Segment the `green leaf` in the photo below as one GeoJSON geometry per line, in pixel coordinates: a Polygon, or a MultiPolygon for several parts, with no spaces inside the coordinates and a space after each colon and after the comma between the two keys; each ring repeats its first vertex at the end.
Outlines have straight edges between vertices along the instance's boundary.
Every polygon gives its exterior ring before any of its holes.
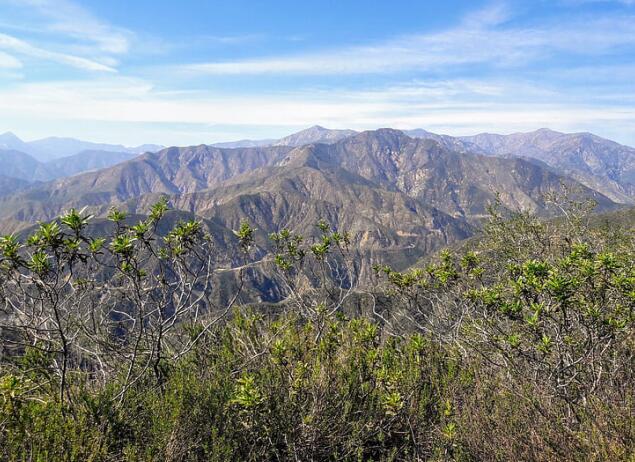
{"type": "Polygon", "coordinates": [[[254,242],[254,237],[256,229],[251,227],[247,221],[243,221],[239,229],[234,231],[234,233],[238,239],[241,249],[246,252],[253,246],[254,242]]]}
{"type": "Polygon", "coordinates": [[[87,224],[92,217],[92,215],[82,216],[75,208],[71,208],[67,213],[60,217],[60,222],[69,228],[76,233],[79,234],[82,230],[87,224]]]}
{"type": "Polygon", "coordinates": [[[168,196],[163,196],[159,201],[152,205],[149,216],[151,223],[155,223],[161,219],[169,209],[168,204],[168,196]]]}
{"type": "Polygon", "coordinates": [[[112,207],[109,212],[108,216],[106,217],[111,221],[112,221],[116,223],[120,223],[126,219],[127,215],[126,213],[114,207],[112,207]]]}
{"type": "Polygon", "coordinates": [[[50,257],[44,252],[40,251],[33,254],[29,262],[28,263],[28,267],[34,272],[40,275],[44,275],[51,270],[51,266],[50,257]]]}

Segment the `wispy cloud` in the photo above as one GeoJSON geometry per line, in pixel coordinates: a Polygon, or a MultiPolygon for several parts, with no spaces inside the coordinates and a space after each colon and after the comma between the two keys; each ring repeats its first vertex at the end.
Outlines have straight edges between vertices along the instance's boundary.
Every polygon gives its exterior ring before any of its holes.
{"type": "Polygon", "coordinates": [[[459,26],[441,32],[404,36],[372,45],[332,49],[316,53],[266,57],[232,61],[197,63],[182,67],[185,71],[211,75],[303,74],[308,75],[326,75],[380,73],[397,73],[411,70],[428,71],[451,66],[487,63],[494,66],[519,66],[563,52],[587,55],[601,55],[625,46],[635,47],[635,16],[583,18],[550,24],[538,24],[534,26],[517,26],[508,24],[509,10],[501,2],[493,7],[481,10],[465,18],[459,26]]]}
{"type": "MultiPolygon", "coordinates": [[[[417,82],[380,89],[363,91],[310,91],[287,94],[226,95],[195,92],[164,92],[139,79],[115,78],[92,81],[75,81],[40,84],[22,84],[0,91],[0,126],[11,122],[4,114],[11,114],[11,121],[16,118],[87,123],[92,120],[101,123],[151,124],[212,126],[273,127],[303,127],[317,123],[328,126],[367,129],[389,126],[406,129],[421,127],[452,134],[466,134],[484,131],[510,132],[547,126],[565,131],[590,130],[598,125],[623,132],[635,123],[635,110],[615,102],[585,103],[558,100],[557,94],[522,82],[455,81],[433,82],[417,82]],[[524,94],[526,99],[518,99],[517,94],[524,94]]],[[[167,129],[163,139],[152,140],[166,144],[183,144],[184,140],[172,137],[167,129]]],[[[202,135],[197,142],[212,142],[220,139],[202,135]]],[[[138,139],[129,142],[143,142],[141,130],[138,139]]],[[[630,140],[622,137],[623,143],[630,140]]]]}
{"type": "Polygon", "coordinates": [[[22,63],[18,59],[13,56],[6,53],[0,51],[0,68],[7,69],[18,69],[22,67],[22,63]]]}
{"type": "Polygon", "coordinates": [[[81,136],[85,127],[106,127],[103,141],[123,141],[121,133],[128,133],[127,144],[138,144],[149,141],[170,144],[220,141],[212,127],[221,127],[241,138],[255,133],[269,137],[316,123],[330,127],[364,129],[391,126],[398,128],[423,128],[451,134],[522,131],[547,126],[565,131],[589,130],[628,143],[635,143],[635,93],[632,58],[635,54],[635,14],[626,8],[561,8],[552,14],[521,15],[502,0],[457,20],[454,27],[399,36],[361,45],[316,49],[318,41],[289,43],[278,49],[312,49],[304,52],[178,65],[182,56],[229,56],[272,47],[244,45],[266,40],[256,32],[235,29],[236,35],[175,34],[144,38],[141,44],[131,40],[145,31],[131,32],[106,23],[70,0],[0,0],[0,5],[9,1],[28,13],[25,17],[38,19],[10,27],[0,23],[0,75],[15,75],[0,86],[0,133],[2,128],[35,133],[39,136],[58,134],[81,136]],[[65,68],[60,71],[51,65],[30,75],[30,66],[41,62],[97,72],[93,79],[65,68]],[[152,48],[158,59],[134,61],[144,47],[152,48]],[[54,68],[56,81],[45,73],[54,68]],[[285,74],[303,78],[277,79],[285,74]],[[234,76],[245,76],[236,86],[234,76]],[[572,12],[565,19],[561,11],[572,12]],[[123,59],[133,65],[121,66],[123,59]]]}
{"type": "Polygon", "coordinates": [[[46,60],[68,65],[76,68],[93,71],[112,72],[117,72],[114,68],[90,59],[85,58],[68,54],[51,51],[31,45],[25,41],[5,34],[0,33],[0,48],[17,54],[39,59],[46,60]]]}
{"type": "Polygon", "coordinates": [[[202,35],[193,40],[199,42],[216,44],[227,45],[235,45],[248,43],[257,41],[262,40],[263,36],[259,34],[244,34],[240,35],[202,35]]]}
{"type": "Polygon", "coordinates": [[[131,33],[124,29],[115,27],[98,19],[88,11],[76,3],[66,0],[7,0],[12,3],[31,9],[47,20],[46,29],[51,32],[60,34],[79,40],[92,42],[98,50],[106,53],[119,54],[127,52],[129,48],[131,33]]]}
{"type": "Polygon", "coordinates": [[[24,24],[19,21],[13,24],[3,23],[4,33],[0,33],[0,49],[15,55],[32,58],[21,63],[24,67],[46,61],[70,66],[78,69],[101,72],[116,72],[117,61],[115,57],[125,54],[129,49],[132,34],[124,29],[115,27],[101,21],[81,6],[69,0],[0,0],[0,5],[10,6],[22,12],[29,22],[24,24]]]}

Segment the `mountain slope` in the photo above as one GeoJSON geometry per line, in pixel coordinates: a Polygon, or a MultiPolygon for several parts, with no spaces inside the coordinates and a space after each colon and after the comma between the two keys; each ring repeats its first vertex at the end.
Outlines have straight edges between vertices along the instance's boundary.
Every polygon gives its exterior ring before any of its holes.
{"type": "Polygon", "coordinates": [[[452,136],[433,133],[423,129],[404,130],[404,133],[413,138],[434,140],[446,148],[457,152],[464,153],[487,154],[487,152],[482,149],[478,145],[452,136]]]}
{"type": "Polygon", "coordinates": [[[336,142],[356,134],[357,132],[350,130],[339,130],[327,129],[318,125],[316,125],[309,128],[283,138],[279,139],[275,144],[279,145],[292,146],[296,147],[316,143],[324,143],[328,144],[336,142]]]}
{"type": "Polygon", "coordinates": [[[477,146],[488,155],[525,157],[538,160],[590,187],[621,203],[635,203],[635,149],[588,133],[565,134],[547,129],[542,129],[532,132],[507,135],[483,134],[459,138],[460,140],[477,146]]]}
{"type": "MultiPolygon", "coordinates": [[[[320,145],[315,148],[321,150],[324,157],[337,160],[342,167],[387,188],[396,189],[452,215],[477,218],[485,213],[488,202],[495,200],[498,194],[503,205],[511,209],[522,208],[540,213],[545,210],[544,193],[560,189],[561,183],[577,183],[542,167],[522,159],[506,159],[482,156],[469,153],[464,154],[447,149],[435,141],[427,139],[412,139],[400,131],[388,129],[365,132],[332,145],[320,145]]],[[[610,207],[613,203],[603,195],[577,184],[582,195],[594,197],[602,208],[610,207]]]]}
{"type": "Polygon", "coordinates": [[[279,139],[273,139],[251,140],[248,139],[230,142],[213,143],[211,146],[223,148],[233,148],[256,147],[272,146],[276,145],[298,147],[308,144],[319,143],[323,143],[330,144],[356,134],[355,130],[344,130],[328,129],[318,125],[308,128],[279,139]]]}
{"type": "Polygon", "coordinates": [[[29,187],[30,183],[27,181],[21,179],[0,175],[0,196],[4,196],[14,194],[29,187]]]}
{"type": "Polygon", "coordinates": [[[185,148],[169,148],[159,152],[146,154],[108,168],[56,180],[30,189],[18,194],[0,199],[0,217],[4,218],[4,228],[20,227],[32,222],[51,219],[69,207],[97,207],[119,203],[150,193],[173,194],[185,193],[217,186],[224,180],[261,166],[272,165],[293,148],[287,147],[251,148],[239,149],[221,149],[202,145],[185,148]]]}
{"type": "Polygon", "coordinates": [[[122,145],[90,142],[79,140],[72,138],[54,137],[50,137],[28,142],[24,142],[14,134],[9,132],[0,135],[0,149],[5,149],[21,151],[33,157],[40,162],[46,162],[52,160],[76,155],[84,151],[93,151],[126,152],[132,154],[137,155],[147,152],[154,152],[163,148],[163,146],[151,144],[146,144],[134,147],[127,147],[122,145]]]}
{"type": "MultiPolygon", "coordinates": [[[[55,181],[0,200],[0,218],[5,219],[5,226],[24,226],[19,223],[50,219],[67,208],[88,206],[100,210],[114,203],[121,203],[149,194],[180,195],[220,187],[225,194],[237,177],[264,167],[295,168],[297,161],[318,170],[336,168],[365,179],[374,188],[401,193],[453,216],[476,220],[485,213],[486,206],[499,194],[503,205],[511,209],[522,208],[545,213],[544,193],[559,189],[561,182],[575,183],[540,166],[521,159],[507,159],[454,152],[432,140],[413,139],[398,130],[382,129],[351,136],[333,144],[317,144],[296,148],[284,146],[258,148],[222,149],[203,145],[185,148],[169,148],[157,153],[150,153],[112,167],[55,181]]],[[[603,208],[611,207],[611,200],[578,184],[582,195],[595,197],[603,208]]],[[[342,184],[310,192],[316,199],[335,194],[342,184]]],[[[201,208],[185,208],[198,213],[201,208]]]]}
{"type": "Polygon", "coordinates": [[[28,154],[20,151],[5,149],[0,149],[0,170],[4,176],[27,181],[47,181],[57,177],[52,169],[46,165],[40,162],[28,154]]]}
{"type": "MultiPolygon", "coordinates": [[[[140,195],[129,200],[119,202],[119,207],[132,214],[140,214],[148,210],[162,193],[170,193],[170,203],[177,211],[191,213],[214,224],[221,230],[238,229],[244,219],[258,227],[258,245],[265,248],[269,245],[268,234],[286,227],[310,237],[316,235],[318,220],[325,219],[337,229],[350,232],[355,245],[359,273],[367,280],[371,276],[373,263],[389,263],[401,269],[409,266],[424,254],[472,235],[476,230],[462,218],[454,218],[403,193],[384,189],[372,182],[323,159],[313,145],[288,151],[288,155],[274,165],[256,168],[223,181],[218,187],[190,192],[167,191],[165,185],[160,185],[154,193],[140,195]]],[[[66,205],[87,206],[87,211],[103,217],[116,200],[90,201],[91,197],[84,195],[76,202],[66,205]]],[[[34,201],[31,209],[23,208],[23,213],[34,216],[48,213],[54,201],[34,201]]],[[[271,292],[271,284],[266,283],[266,270],[255,274],[262,287],[271,292]]],[[[94,191],[100,190],[106,183],[97,181],[94,191]]],[[[35,191],[30,191],[19,198],[34,197],[35,191]]],[[[269,292],[268,298],[275,299],[274,294],[269,292]]],[[[222,246],[219,252],[226,252],[222,246]]],[[[137,165],[128,168],[141,168],[137,165]]]]}
{"type": "MultiPolygon", "coordinates": [[[[370,277],[372,263],[382,262],[406,267],[427,252],[472,235],[476,229],[461,218],[454,218],[398,191],[389,191],[364,178],[323,160],[308,146],[291,152],[284,162],[276,166],[260,168],[230,179],[217,188],[172,196],[171,203],[176,209],[188,211],[209,219],[229,229],[237,229],[244,219],[254,224],[265,238],[269,233],[288,228],[307,236],[315,236],[317,232],[316,223],[323,218],[337,229],[350,232],[360,257],[361,273],[370,277]]],[[[126,202],[123,206],[133,214],[146,209],[158,198],[155,194],[126,202]]]]}
{"type": "Polygon", "coordinates": [[[77,154],[52,160],[44,164],[58,177],[62,177],[69,176],[84,172],[106,168],[131,159],[137,155],[129,152],[116,152],[108,151],[90,150],[80,152],[77,154]]]}

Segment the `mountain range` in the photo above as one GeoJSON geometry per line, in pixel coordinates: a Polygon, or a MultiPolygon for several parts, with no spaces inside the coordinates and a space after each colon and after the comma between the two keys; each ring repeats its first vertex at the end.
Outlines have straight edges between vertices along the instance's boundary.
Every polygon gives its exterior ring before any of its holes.
{"type": "Polygon", "coordinates": [[[29,142],[25,142],[9,131],[0,135],[0,171],[5,176],[21,182],[14,182],[16,189],[4,186],[10,183],[6,181],[0,182],[0,196],[26,187],[31,183],[43,182],[74,175],[78,173],[105,168],[135,157],[144,152],[161,150],[162,146],[156,145],[143,145],[135,147],[127,147],[120,145],[94,143],[68,138],[51,137],[29,142]]]}
{"type": "MultiPolygon", "coordinates": [[[[554,171],[571,177],[588,187],[600,192],[618,203],[635,204],[635,148],[625,146],[589,133],[577,133],[567,134],[543,128],[532,132],[504,135],[484,133],[472,136],[454,136],[436,134],[422,129],[404,130],[403,132],[410,137],[434,140],[450,150],[461,153],[469,153],[500,157],[521,157],[542,165],[551,167],[554,171]]],[[[329,130],[319,126],[315,126],[287,137],[275,140],[245,140],[229,143],[217,144],[223,147],[237,147],[281,145],[298,146],[311,143],[330,143],[350,136],[357,133],[351,130],[329,130]]]]}
{"type": "Polygon", "coordinates": [[[246,141],[184,147],[172,147],[137,155],[129,150],[119,151],[84,150],[67,157],[43,162],[26,153],[8,150],[0,151],[3,175],[0,179],[0,232],[18,232],[38,221],[51,220],[70,207],[81,208],[102,218],[114,204],[133,214],[143,214],[161,195],[167,195],[174,209],[200,218],[226,237],[246,218],[258,228],[258,245],[266,251],[268,234],[286,227],[310,236],[316,232],[315,223],[324,218],[339,230],[350,230],[359,253],[360,273],[369,273],[372,264],[382,262],[405,268],[432,251],[476,234],[490,202],[497,200],[508,210],[526,209],[545,216],[554,214],[544,196],[568,184],[579,198],[593,198],[598,204],[598,210],[609,210],[635,201],[635,150],[590,134],[565,134],[543,129],[525,134],[454,137],[419,130],[405,131],[383,129],[361,132],[328,129],[317,126],[278,140],[246,141]]]}
{"type": "Polygon", "coordinates": [[[72,156],[87,151],[124,152],[137,155],[145,152],[161,150],[164,146],[152,144],[145,144],[134,147],[127,147],[120,144],[113,144],[97,143],[79,140],[73,138],[55,137],[49,137],[27,142],[23,141],[12,132],[6,132],[0,135],[0,150],[10,150],[17,151],[27,154],[41,162],[46,162],[55,159],[72,156]]]}
{"type": "Polygon", "coordinates": [[[460,138],[461,141],[477,146],[487,155],[525,157],[544,163],[561,172],[574,178],[589,187],[598,190],[617,202],[624,203],[633,203],[635,195],[635,149],[610,141],[589,133],[566,134],[546,129],[541,129],[534,132],[508,135],[484,134],[460,138]]]}
{"type": "Polygon", "coordinates": [[[347,129],[339,130],[329,129],[316,125],[309,128],[279,139],[272,139],[250,140],[248,139],[230,142],[213,143],[212,146],[222,148],[236,148],[253,147],[276,146],[291,146],[296,147],[313,143],[332,143],[353,135],[357,133],[356,131],[347,129]]]}

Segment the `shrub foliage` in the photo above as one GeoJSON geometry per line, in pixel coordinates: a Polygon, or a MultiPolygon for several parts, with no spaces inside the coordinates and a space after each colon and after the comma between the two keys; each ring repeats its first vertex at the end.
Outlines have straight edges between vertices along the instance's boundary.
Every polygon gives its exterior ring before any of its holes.
{"type": "Polygon", "coordinates": [[[504,217],[494,206],[482,237],[456,250],[445,250],[425,266],[403,272],[377,265],[375,283],[361,285],[351,237],[321,221],[312,239],[283,230],[270,236],[273,254],[260,261],[271,261],[287,296],[273,312],[236,303],[255,246],[255,230],[245,223],[234,233],[243,263],[237,268],[237,293],[221,306],[215,303],[215,271],[220,270],[211,238],[198,221],[179,222],[163,233],[158,229],[167,212],[167,202],[159,201],[144,220],[133,223],[119,210],[111,210],[109,232],[99,236],[89,231],[90,217],[73,210],[51,223],[43,223],[25,240],[12,235],[0,238],[0,324],[2,343],[0,370],[0,455],[6,461],[292,460],[411,461],[422,460],[633,460],[635,456],[635,337],[635,255],[632,230],[608,226],[588,226],[585,207],[566,203],[562,220],[544,221],[523,212],[504,217]]]}

